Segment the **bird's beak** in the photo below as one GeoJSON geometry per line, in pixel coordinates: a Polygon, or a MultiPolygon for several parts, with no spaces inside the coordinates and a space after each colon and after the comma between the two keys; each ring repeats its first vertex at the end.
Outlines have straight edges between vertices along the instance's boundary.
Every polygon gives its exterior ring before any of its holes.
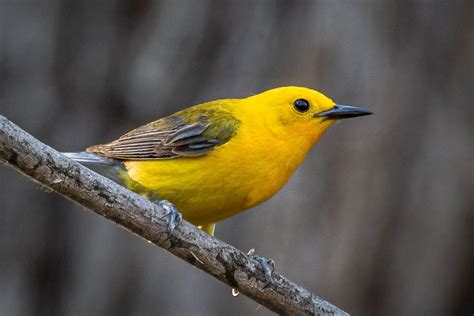
{"type": "Polygon", "coordinates": [[[372,112],[360,107],[336,104],[331,109],[321,112],[317,114],[318,117],[322,117],[326,119],[332,119],[336,120],[350,118],[359,116],[363,116],[372,114],[372,112]]]}

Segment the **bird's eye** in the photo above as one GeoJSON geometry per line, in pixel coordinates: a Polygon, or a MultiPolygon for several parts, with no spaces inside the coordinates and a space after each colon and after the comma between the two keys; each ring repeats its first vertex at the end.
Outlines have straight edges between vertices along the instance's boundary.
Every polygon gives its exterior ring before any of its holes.
{"type": "Polygon", "coordinates": [[[299,112],[305,112],[309,110],[310,105],[308,101],[304,99],[297,99],[294,103],[294,105],[295,109],[299,112]]]}

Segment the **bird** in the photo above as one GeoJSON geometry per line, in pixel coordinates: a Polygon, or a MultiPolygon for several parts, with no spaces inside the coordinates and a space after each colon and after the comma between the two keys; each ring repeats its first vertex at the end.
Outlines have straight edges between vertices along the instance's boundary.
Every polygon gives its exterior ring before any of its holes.
{"type": "Polygon", "coordinates": [[[222,99],[195,105],[137,128],[108,143],[88,147],[85,151],[63,154],[139,194],[157,203],[169,212],[168,230],[170,234],[183,218],[214,237],[216,223],[249,209],[268,200],[284,186],[313,146],[330,126],[338,120],[373,114],[369,111],[360,107],[338,104],[320,92],[305,87],[287,86],[272,89],[240,99],[222,99]]]}

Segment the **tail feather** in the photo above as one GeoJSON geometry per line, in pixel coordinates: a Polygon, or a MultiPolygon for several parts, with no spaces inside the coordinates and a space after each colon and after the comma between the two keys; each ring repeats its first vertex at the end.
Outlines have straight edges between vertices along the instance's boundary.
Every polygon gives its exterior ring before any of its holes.
{"type": "Polygon", "coordinates": [[[111,166],[119,164],[121,164],[122,163],[118,160],[101,156],[93,153],[85,152],[86,151],[82,152],[77,152],[61,153],[64,155],[71,159],[72,159],[82,164],[101,165],[106,165],[111,166]]]}
{"type": "Polygon", "coordinates": [[[124,185],[123,177],[125,170],[123,164],[120,160],[104,157],[93,153],[85,152],[72,152],[68,153],[61,153],[65,156],[82,164],[92,170],[120,184],[124,185]]]}

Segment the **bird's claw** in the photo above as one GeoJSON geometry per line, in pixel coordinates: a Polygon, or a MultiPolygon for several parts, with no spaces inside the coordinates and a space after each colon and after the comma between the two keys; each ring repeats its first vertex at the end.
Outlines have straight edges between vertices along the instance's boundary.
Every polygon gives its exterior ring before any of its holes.
{"type": "Polygon", "coordinates": [[[158,201],[157,205],[164,209],[167,213],[168,218],[167,223],[168,239],[170,239],[173,232],[176,227],[181,223],[182,219],[182,215],[172,203],[166,200],[162,200],[158,201]]]}
{"type": "Polygon", "coordinates": [[[263,288],[264,288],[269,285],[272,281],[273,280],[273,276],[272,276],[275,269],[275,264],[274,260],[256,256],[253,257],[259,262],[262,267],[264,274],[265,278],[265,282],[266,282],[263,288]]]}

